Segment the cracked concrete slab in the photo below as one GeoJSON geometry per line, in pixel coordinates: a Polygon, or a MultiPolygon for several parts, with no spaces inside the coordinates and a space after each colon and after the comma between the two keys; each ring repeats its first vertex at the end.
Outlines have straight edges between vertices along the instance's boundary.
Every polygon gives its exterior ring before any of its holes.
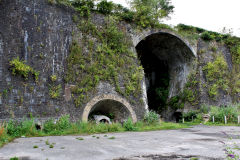
{"type": "Polygon", "coordinates": [[[17,139],[0,149],[0,160],[6,160],[12,157],[16,156],[26,160],[72,160],[76,159],[81,160],[110,160],[115,159],[144,160],[163,159],[167,157],[172,157],[173,160],[177,155],[181,159],[191,159],[187,157],[197,157],[200,159],[224,159],[226,156],[224,152],[224,147],[222,143],[233,144],[233,143],[240,144],[240,138],[236,138],[240,136],[240,127],[229,126],[209,126],[199,125],[189,129],[171,130],[144,132],[136,132],[114,133],[100,134],[84,136],[59,136],[45,137],[23,138],[17,139]],[[45,145],[47,141],[55,147],[49,149],[49,145],[45,145]],[[232,140],[225,134],[226,133],[234,137],[232,140]],[[38,148],[34,148],[33,146],[38,146],[38,148]]]}

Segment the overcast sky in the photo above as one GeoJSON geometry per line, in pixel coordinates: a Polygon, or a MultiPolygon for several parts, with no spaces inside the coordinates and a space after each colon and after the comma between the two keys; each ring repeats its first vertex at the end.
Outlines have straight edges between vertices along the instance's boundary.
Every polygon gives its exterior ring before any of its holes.
{"type": "MultiPolygon", "coordinates": [[[[240,0],[172,0],[173,5],[175,6],[174,12],[175,13],[171,15],[171,19],[163,22],[168,24],[175,25],[179,24],[180,23],[186,24],[204,28],[210,30],[214,31],[221,32],[224,27],[228,29],[232,29],[234,34],[240,37],[240,0]]],[[[128,5],[125,0],[111,0],[115,3],[119,3],[125,6],[129,6],[128,5]]]]}

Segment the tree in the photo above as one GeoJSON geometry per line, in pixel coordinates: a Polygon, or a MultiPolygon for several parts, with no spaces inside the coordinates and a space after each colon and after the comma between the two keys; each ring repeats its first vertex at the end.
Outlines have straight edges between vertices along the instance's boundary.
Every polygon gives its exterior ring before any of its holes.
{"type": "Polygon", "coordinates": [[[88,17],[90,15],[91,11],[92,10],[93,10],[95,6],[94,2],[96,1],[94,0],[75,0],[71,1],[72,5],[72,6],[76,7],[74,8],[79,11],[82,16],[84,16],[88,17]]]}
{"type": "Polygon", "coordinates": [[[113,10],[114,4],[110,1],[111,2],[107,2],[107,0],[102,0],[101,2],[97,4],[97,9],[100,13],[105,14],[111,14],[113,10]]]}
{"type": "Polygon", "coordinates": [[[151,27],[158,25],[161,19],[167,17],[169,17],[170,14],[173,13],[174,6],[171,4],[171,0],[132,0],[130,3],[132,9],[136,12],[135,17],[135,21],[136,21],[143,27],[148,27],[153,26],[151,27]]]}

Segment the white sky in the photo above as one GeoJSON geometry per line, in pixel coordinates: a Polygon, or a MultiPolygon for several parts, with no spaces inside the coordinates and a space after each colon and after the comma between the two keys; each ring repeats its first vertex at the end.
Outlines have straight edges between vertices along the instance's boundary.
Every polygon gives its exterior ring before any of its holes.
{"type": "MultiPolygon", "coordinates": [[[[200,27],[208,30],[220,32],[222,31],[225,26],[227,29],[231,29],[233,30],[233,34],[239,37],[240,37],[240,0],[172,0],[172,3],[175,7],[174,12],[171,16],[171,19],[163,22],[172,25],[176,25],[180,23],[200,27]]],[[[119,3],[123,5],[124,6],[128,6],[126,2],[126,0],[111,0],[115,3],[119,3]]]]}

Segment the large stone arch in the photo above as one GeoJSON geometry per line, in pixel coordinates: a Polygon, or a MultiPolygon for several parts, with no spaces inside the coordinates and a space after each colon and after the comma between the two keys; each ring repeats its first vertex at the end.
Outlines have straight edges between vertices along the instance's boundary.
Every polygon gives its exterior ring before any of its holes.
{"type": "Polygon", "coordinates": [[[99,103],[106,101],[111,101],[115,103],[121,104],[129,113],[130,118],[132,119],[134,123],[137,122],[137,117],[135,111],[134,111],[132,106],[124,99],[116,95],[112,94],[102,94],[104,95],[100,95],[95,97],[89,102],[88,102],[83,111],[82,117],[82,121],[87,122],[88,120],[89,115],[92,110],[96,104],[97,105],[99,103]]]}
{"type": "MultiPolygon", "coordinates": [[[[147,97],[148,105],[148,109],[154,109],[150,106],[157,106],[158,102],[151,103],[154,101],[154,96],[155,98],[158,91],[162,97],[167,95],[161,95],[162,87],[168,92],[167,99],[176,96],[182,92],[187,80],[188,76],[194,67],[194,60],[197,56],[196,51],[196,47],[178,35],[170,31],[156,31],[150,30],[148,31],[144,31],[134,36],[132,36],[136,51],[139,58],[144,69],[145,77],[145,82],[143,88],[147,88],[144,95],[147,97]],[[167,85],[162,83],[162,78],[168,79],[167,85]],[[161,76],[166,74],[166,76],[164,77],[161,76]]],[[[160,99],[159,102],[163,101],[159,95],[160,99]]]]}
{"type": "Polygon", "coordinates": [[[197,57],[197,44],[191,43],[186,39],[179,35],[174,32],[168,30],[162,29],[164,30],[143,30],[142,32],[138,33],[132,34],[132,41],[135,48],[139,43],[140,42],[150,36],[156,34],[168,34],[173,36],[180,40],[190,49],[194,56],[195,57],[197,57]]]}

